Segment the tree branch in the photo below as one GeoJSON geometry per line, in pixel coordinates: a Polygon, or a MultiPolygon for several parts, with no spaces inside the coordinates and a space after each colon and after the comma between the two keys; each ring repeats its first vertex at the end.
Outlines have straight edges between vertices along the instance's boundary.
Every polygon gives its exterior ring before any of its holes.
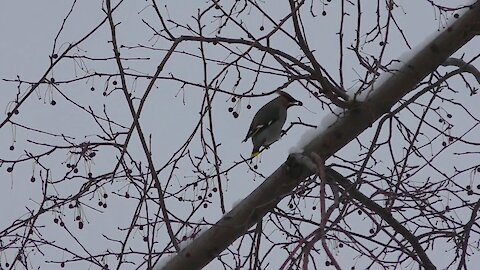
{"type": "Polygon", "coordinates": [[[424,269],[436,269],[415,236],[404,226],[392,216],[391,212],[381,206],[366,196],[354,187],[352,182],[347,179],[342,175],[331,168],[326,166],[326,173],[329,180],[333,180],[342,186],[349,195],[361,203],[367,208],[382,218],[386,222],[391,226],[394,231],[400,234],[409,242],[421,261],[424,269]]]}

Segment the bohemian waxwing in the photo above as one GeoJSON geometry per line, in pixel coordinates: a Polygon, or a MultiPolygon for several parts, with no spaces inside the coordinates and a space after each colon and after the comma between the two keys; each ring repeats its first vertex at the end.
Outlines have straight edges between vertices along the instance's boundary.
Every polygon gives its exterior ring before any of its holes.
{"type": "Polygon", "coordinates": [[[251,158],[256,157],[260,152],[261,147],[267,148],[281,137],[281,131],[287,117],[287,109],[292,106],[302,106],[302,102],[295,99],[287,93],[282,91],[276,91],[280,95],[269,102],[259,109],[255,115],[245,138],[242,142],[246,142],[251,136],[253,145],[253,150],[251,154],[251,158]]]}

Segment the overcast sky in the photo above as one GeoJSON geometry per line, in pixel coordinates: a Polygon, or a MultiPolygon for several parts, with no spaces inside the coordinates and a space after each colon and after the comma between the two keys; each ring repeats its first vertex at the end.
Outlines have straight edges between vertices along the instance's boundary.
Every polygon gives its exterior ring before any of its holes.
{"type": "MultiPolygon", "coordinates": [[[[5,113],[0,119],[4,120],[17,94],[28,90],[29,85],[5,81],[19,78],[28,82],[38,82],[49,66],[55,37],[72,5],[72,1],[57,0],[47,1],[16,0],[0,2],[0,106],[5,113]]],[[[25,151],[39,153],[50,148],[33,144],[26,140],[55,145],[68,145],[64,139],[33,131],[36,129],[68,137],[71,142],[96,141],[102,132],[90,115],[69,101],[56,90],[43,85],[38,88],[21,107],[19,113],[11,120],[32,129],[13,128],[8,124],[0,129],[0,160],[12,160],[25,158],[25,151]]],[[[137,203],[114,194],[124,194],[132,188],[127,184],[119,181],[104,186],[100,191],[110,195],[106,200],[97,199],[104,194],[98,194],[86,201],[82,214],[85,219],[85,228],[79,231],[73,218],[79,213],[69,209],[57,209],[61,214],[50,213],[42,216],[38,224],[45,226],[42,230],[43,237],[81,253],[83,248],[52,220],[60,215],[89,251],[95,254],[118,249],[118,245],[101,235],[114,239],[124,239],[125,231],[117,228],[128,228],[137,203]],[[96,207],[99,200],[110,206],[100,212],[87,206],[96,207]]],[[[182,89],[181,83],[160,79],[146,102],[141,119],[143,132],[149,136],[155,165],[161,167],[188,138],[198,120],[203,93],[199,88],[188,86],[182,89]]],[[[216,96],[213,111],[214,127],[223,169],[228,168],[251,154],[251,142],[242,143],[253,115],[265,103],[276,95],[247,99],[243,99],[240,103],[231,101],[231,96],[221,93],[216,96]],[[234,118],[227,108],[233,107],[240,117],[234,118]]],[[[257,159],[258,175],[244,163],[222,177],[226,210],[253,190],[285,160],[290,150],[297,145],[301,137],[310,128],[303,126],[296,126],[257,159]]],[[[29,182],[32,176],[40,177],[41,166],[29,162],[18,164],[10,174],[5,163],[0,168],[0,231],[31,210],[38,209],[38,202],[42,197],[41,181],[29,182]]],[[[446,24],[447,18],[437,12],[425,1],[399,1],[400,7],[396,8],[397,24],[403,29],[408,45],[399,31],[391,31],[384,62],[412,53],[408,46],[414,47],[427,40],[446,24]]],[[[111,89],[115,79],[103,76],[63,85],[61,89],[73,101],[102,115],[103,107],[118,124],[129,127],[132,119],[120,90],[104,97],[104,89],[111,89]]],[[[303,20],[308,36],[308,41],[321,65],[338,81],[339,50],[338,45],[339,1],[334,1],[325,7],[327,15],[321,16],[322,4],[314,2],[319,16],[303,20]]],[[[144,45],[168,50],[170,44],[157,40],[141,20],[159,26],[152,7],[146,1],[125,1],[114,14],[114,20],[121,23],[117,28],[119,41],[126,46],[144,45]]],[[[101,1],[78,1],[59,38],[54,53],[62,52],[71,43],[81,38],[104,18],[101,1]]],[[[290,109],[287,124],[300,118],[307,124],[318,125],[329,112],[299,84],[292,84],[285,90],[306,105],[290,109]]],[[[57,81],[73,79],[92,72],[117,73],[114,61],[76,62],[66,59],[47,76],[57,81]]],[[[125,61],[125,65],[132,72],[152,75],[166,52],[138,48],[122,50],[122,57],[149,58],[125,61]]],[[[169,62],[161,76],[174,75],[189,81],[203,82],[202,62],[178,53],[174,61],[169,62]]],[[[75,50],[76,54],[99,58],[113,56],[108,25],[106,24],[75,50]]],[[[207,1],[167,1],[167,9],[161,1],[162,13],[173,20],[196,26],[192,17],[207,6],[207,1]]],[[[110,151],[98,151],[93,163],[80,162],[80,174],[100,175],[113,169],[119,152],[110,151]]],[[[67,151],[57,151],[42,160],[42,165],[51,169],[51,180],[61,179],[69,170],[65,165],[73,156],[67,151]]],[[[46,262],[67,259],[69,254],[48,248],[45,256],[34,250],[29,256],[32,269],[58,269],[60,264],[46,262]]],[[[354,90],[365,71],[354,58],[354,54],[345,49],[344,84],[346,89],[354,90]]],[[[194,182],[199,176],[186,161],[181,161],[181,170],[175,171],[173,187],[194,182]]],[[[242,93],[248,90],[255,78],[252,74],[243,73],[241,83],[235,89],[236,75],[232,69],[224,85],[225,89],[242,93]]],[[[216,193],[207,208],[196,213],[193,221],[204,219],[212,223],[222,217],[216,193]]],[[[261,76],[253,92],[257,94],[273,91],[285,81],[274,76],[261,76]]],[[[50,192],[64,198],[77,192],[84,182],[74,180],[63,182],[50,192]]],[[[288,1],[265,1],[272,18],[278,19],[288,13],[288,1]]],[[[272,28],[266,19],[252,11],[244,22],[249,29],[272,28]]],[[[437,247],[429,253],[439,267],[444,267],[451,259],[446,249],[437,247]]],[[[166,201],[170,210],[181,216],[190,213],[191,204],[179,204],[175,197],[166,201]]],[[[133,159],[145,163],[145,158],[135,132],[129,148],[133,159]]],[[[271,42],[272,47],[291,53],[301,53],[290,41],[274,38],[271,42]]],[[[150,80],[141,79],[127,81],[135,97],[141,97],[150,80]]],[[[479,42],[474,40],[455,54],[469,59],[478,54],[479,42]]],[[[344,46],[353,45],[355,17],[347,17],[344,46]]],[[[338,153],[339,157],[348,160],[357,160],[358,145],[353,143],[338,153]]],[[[147,250],[142,238],[145,232],[134,230],[135,237],[129,246],[134,250],[147,250]]],[[[351,251],[344,249],[335,253],[346,270],[352,266],[351,251]]],[[[205,35],[213,37],[219,24],[213,17],[206,21],[205,35]]],[[[227,57],[226,52],[210,45],[206,50],[208,57],[217,58],[227,57]]],[[[233,27],[228,27],[219,35],[236,38],[247,38],[233,27]]],[[[374,8],[365,8],[364,24],[370,27],[374,22],[374,8]]],[[[474,108],[479,98],[471,99],[466,92],[461,97],[467,108],[474,108]]],[[[178,51],[198,53],[198,43],[179,46],[178,51]]],[[[201,153],[202,147],[197,136],[190,149],[192,157],[201,153]]],[[[311,206],[319,202],[309,201],[305,206],[303,217],[315,216],[311,206]]],[[[272,262],[269,269],[278,269],[286,254],[276,250],[280,259],[272,262]]],[[[0,265],[12,260],[12,253],[0,251],[0,265]]],[[[131,256],[135,266],[125,264],[122,269],[135,269],[142,260],[141,256],[131,256]]],[[[376,55],[380,47],[372,44],[364,47],[364,53],[376,55]]],[[[462,127],[462,119],[458,119],[455,132],[461,133],[470,127],[468,122],[462,127]]],[[[204,191],[187,189],[182,196],[193,198],[204,191]]],[[[67,269],[86,269],[90,265],[72,263],[67,269]]],[[[210,65],[209,76],[221,70],[222,66],[210,65]]],[[[361,138],[368,144],[374,131],[369,131],[361,138]]],[[[378,163],[378,170],[388,170],[389,162],[378,163]]],[[[169,169],[159,174],[160,180],[169,178],[169,169]]],[[[480,265],[480,258],[471,256],[471,265],[480,265]]],[[[219,269],[219,262],[214,262],[205,269],[219,269]]],[[[479,182],[474,178],[461,180],[462,184],[479,182]]],[[[213,171],[211,164],[202,164],[204,171],[213,171]]],[[[441,161],[447,166],[452,156],[446,156],[441,161]]],[[[370,226],[363,224],[359,231],[368,231],[370,226]]],[[[363,1],[361,5],[372,5],[374,1],[363,1]]],[[[252,52],[252,57],[260,59],[258,52],[252,52]]],[[[288,210],[285,199],[280,208],[288,210]]],[[[429,175],[427,171],[419,173],[419,177],[429,175]]],[[[355,8],[347,6],[347,11],[354,12],[355,8]]],[[[189,33],[181,29],[172,29],[181,33],[189,33]]],[[[115,258],[107,258],[115,266],[115,258]]],[[[464,85],[460,79],[453,83],[464,85]]],[[[114,126],[115,130],[121,131],[122,127],[114,126]]],[[[333,158],[330,162],[341,162],[333,158]]],[[[467,164],[476,162],[468,159],[467,164]]],[[[254,30],[259,36],[261,30],[254,30]]],[[[154,248],[165,247],[160,244],[154,248]]]]}

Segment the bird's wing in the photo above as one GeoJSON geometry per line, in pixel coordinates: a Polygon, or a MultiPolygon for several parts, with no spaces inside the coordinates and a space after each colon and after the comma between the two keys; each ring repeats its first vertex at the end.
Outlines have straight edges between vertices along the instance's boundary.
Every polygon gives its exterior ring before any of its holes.
{"type": "Polygon", "coordinates": [[[265,124],[259,124],[251,127],[244,141],[249,140],[247,139],[253,136],[259,132],[272,124],[273,124],[274,121],[272,120],[265,124]]]}
{"type": "Polygon", "coordinates": [[[244,142],[248,140],[248,139],[266,128],[274,123],[279,120],[279,108],[277,107],[272,107],[264,106],[258,111],[253,119],[248,132],[244,140],[244,142]],[[264,118],[260,117],[263,115],[268,115],[269,117],[268,118],[262,117],[264,118]]]}

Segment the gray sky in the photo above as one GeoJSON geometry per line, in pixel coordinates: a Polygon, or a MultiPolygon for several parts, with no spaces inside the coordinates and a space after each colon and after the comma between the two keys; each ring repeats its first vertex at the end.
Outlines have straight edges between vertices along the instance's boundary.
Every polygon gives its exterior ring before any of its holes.
{"type": "MultiPolygon", "coordinates": [[[[55,36],[71,6],[72,1],[31,1],[20,0],[0,2],[0,79],[15,79],[17,75],[24,81],[36,82],[48,68],[55,36]]],[[[182,90],[180,83],[159,79],[147,101],[140,120],[145,134],[151,134],[152,155],[156,166],[161,167],[186,140],[197,122],[203,93],[199,88],[187,86],[182,90]]],[[[116,195],[135,190],[125,181],[116,181],[106,185],[91,198],[85,198],[81,214],[85,221],[85,229],[78,230],[74,217],[79,213],[69,209],[57,209],[67,225],[93,255],[111,250],[118,251],[118,244],[101,235],[123,240],[126,231],[117,229],[129,227],[137,202],[116,195]],[[103,193],[108,193],[108,209],[93,210],[103,193]]],[[[71,142],[98,141],[96,135],[102,132],[90,115],[67,100],[55,90],[44,85],[39,87],[20,108],[20,113],[12,118],[14,122],[43,131],[72,137],[71,142]]],[[[219,93],[215,98],[213,113],[214,127],[224,170],[250,154],[251,142],[241,143],[256,110],[275,96],[246,99],[236,104],[235,110],[240,115],[235,119],[227,110],[234,105],[228,95],[219,93]],[[252,109],[245,109],[251,103],[252,109]]],[[[10,174],[5,163],[0,169],[0,231],[32,209],[38,209],[42,188],[40,181],[29,183],[32,176],[40,177],[41,167],[30,161],[18,164],[10,174]]],[[[106,97],[102,94],[105,87],[112,88],[113,81],[120,79],[103,76],[59,86],[63,93],[77,103],[102,115],[103,106],[114,121],[124,126],[131,126],[131,117],[123,97],[119,90],[106,97]]],[[[327,16],[321,16],[322,6],[315,1],[315,7],[319,16],[312,18],[305,16],[304,24],[308,34],[308,41],[321,65],[338,81],[339,51],[338,38],[339,6],[337,2],[326,6],[327,16]]],[[[159,25],[152,9],[146,1],[125,1],[114,15],[114,20],[122,22],[117,28],[117,35],[123,46],[135,46],[139,44],[168,50],[170,44],[152,37],[152,31],[142,23],[142,19],[154,25],[159,25]]],[[[442,28],[446,20],[425,1],[399,1],[401,6],[395,10],[398,25],[403,29],[409,44],[414,47],[442,28]]],[[[17,127],[12,129],[8,124],[0,129],[0,159],[9,160],[25,158],[25,151],[39,153],[50,148],[26,142],[30,140],[40,143],[56,145],[68,145],[60,138],[17,127]],[[8,150],[13,143],[15,150],[8,150]]],[[[100,1],[78,1],[59,38],[55,52],[63,52],[69,42],[77,41],[103,19],[100,1]]],[[[234,203],[246,196],[262,182],[263,177],[252,172],[245,163],[234,168],[222,178],[226,209],[230,209],[234,203]]],[[[283,162],[291,149],[308,128],[296,125],[289,133],[258,158],[258,172],[267,176],[283,162]]],[[[68,80],[94,73],[117,73],[117,68],[112,60],[80,63],[65,58],[46,78],[54,77],[56,81],[68,80]]],[[[290,109],[287,124],[300,118],[306,123],[317,125],[328,112],[300,84],[293,84],[285,90],[304,103],[306,107],[290,109]]],[[[172,74],[186,80],[202,82],[202,61],[177,53],[174,61],[169,62],[161,76],[172,74]]],[[[122,50],[122,57],[145,57],[149,59],[125,61],[124,65],[132,72],[152,75],[166,52],[138,49],[122,50]]],[[[82,248],[53,219],[59,215],[52,212],[41,216],[38,224],[43,225],[42,236],[82,254],[82,248]]],[[[168,9],[161,3],[162,13],[176,21],[186,22],[195,27],[192,17],[207,6],[206,1],[167,1],[168,9]]],[[[105,25],[74,52],[78,54],[99,58],[112,56],[109,28],[105,25]]],[[[95,175],[111,172],[119,152],[99,150],[91,165],[80,161],[79,174],[85,175],[89,170],[95,175]]],[[[67,173],[70,153],[61,150],[41,160],[42,165],[51,169],[51,180],[59,180],[67,173]]],[[[358,63],[352,52],[345,49],[344,82],[346,89],[355,89],[365,71],[358,63]]],[[[66,253],[48,247],[45,256],[33,250],[29,256],[32,268],[55,269],[60,266],[46,263],[70,258],[66,253]]],[[[199,176],[185,159],[179,165],[181,169],[176,171],[168,188],[172,191],[196,180],[199,176]]],[[[467,167],[479,162],[477,157],[453,164],[454,152],[468,151],[468,146],[461,145],[446,152],[434,161],[451,173],[454,166],[467,167]]],[[[384,62],[396,59],[410,51],[399,32],[392,28],[384,62]]],[[[232,68],[221,87],[241,94],[250,88],[255,78],[251,73],[243,72],[241,83],[235,89],[236,75],[232,68]]],[[[213,223],[221,217],[218,195],[214,194],[208,207],[196,213],[191,221],[206,220],[213,223]]],[[[0,80],[0,106],[7,113],[16,95],[18,84],[0,80]]],[[[85,181],[74,178],[58,185],[48,193],[63,198],[76,193],[85,181]]],[[[254,90],[256,94],[274,90],[285,81],[278,76],[264,75],[259,78],[254,90]]],[[[265,18],[253,11],[243,22],[259,36],[263,33],[259,29],[262,24],[268,31],[272,26],[265,18]]],[[[428,251],[438,267],[446,267],[454,255],[440,245],[428,251]]],[[[462,134],[472,125],[467,119],[456,119],[455,116],[465,114],[456,107],[445,104],[445,111],[453,112],[455,125],[451,133],[462,134]]],[[[169,198],[166,205],[178,216],[187,216],[198,203],[180,203],[174,198],[169,198]]],[[[272,18],[278,19],[288,13],[288,1],[265,1],[272,18]]],[[[297,56],[301,54],[291,41],[276,37],[271,40],[271,46],[297,56]]],[[[134,160],[145,164],[145,158],[135,131],[129,150],[134,160]]],[[[348,160],[358,160],[359,144],[353,143],[338,152],[338,157],[348,160]]],[[[319,221],[318,213],[310,208],[319,202],[315,200],[304,200],[299,215],[319,221]]],[[[345,269],[352,267],[352,251],[335,248],[335,255],[345,269]]],[[[141,97],[148,83],[146,79],[128,80],[128,85],[136,97],[141,97]]],[[[455,54],[469,59],[478,54],[479,42],[474,40],[455,54]]],[[[356,18],[347,16],[344,46],[353,43],[356,18]]],[[[381,149],[377,157],[376,170],[389,172],[392,163],[389,158],[382,159],[389,152],[381,149]]],[[[135,236],[128,246],[134,250],[146,251],[146,246],[142,239],[145,232],[134,229],[135,236]]],[[[272,251],[270,269],[277,269],[286,258],[286,251],[279,249],[272,251]]],[[[478,100],[464,93],[453,96],[467,108],[477,109],[478,100]]],[[[208,58],[230,59],[225,50],[209,45],[206,50],[208,58]]],[[[214,37],[219,23],[212,17],[205,20],[205,35],[214,37]]],[[[237,28],[229,26],[219,35],[238,38],[245,37],[237,28]]],[[[374,7],[363,15],[365,28],[369,29],[374,23],[374,7]]],[[[439,177],[438,173],[427,168],[417,174],[416,182],[429,177],[439,177]]],[[[191,43],[179,46],[178,51],[198,53],[198,44],[191,43]]],[[[197,135],[190,148],[192,156],[201,154],[202,148],[197,135]]],[[[478,185],[478,176],[457,179],[459,185],[478,185]]],[[[185,198],[193,198],[204,193],[199,186],[197,190],[188,189],[182,193],[185,198]]],[[[278,241],[289,241],[272,226],[265,229],[278,241]]],[[[367,232],[373,225],[358,217],[359,232],[367,232]]],[[[363,53],[377,55],[379,48],[378,44],[367,44],[363,53]]],[[[0,255],[1,266],[12,260],[12,253],[8,250],[0,255]]],[[[164,228],[159,228],[157,250],[164,248],[164,228]]],[[[361,141],[368,145],[375,130],[370,130],[361,136],[361,141]]],[[[223,67],[210,64],[208,75],[212,78],[223,67]]],[[[86,269],[87,263],[78,264],[72,263],[67,269],[86,269]]],[[[199,166],[207,172],[214,173],[212,165],[204,162],[199,166]]],[[[138,266],[142,261],[142,257],[133,255],[129,258],[138,266]]],[[[463,88],[464,82],[457,78],[451,82],[456,87],[463,88]]],[[[169,177],[170,170],[164,170],[159,176],[162,181],[169,177]]],[[[480,265],[478,256],[473,255],[469,265],[480,265]]],[[[302,225],[304,236],[313,230],[312,226],[302,225]]],[[[288,212],[288,198],[278,206],[288,212]]],[[[466,138],[478,138],[478,130],[473,130],[466,138]]],[[[214,262],[205,269],[218,269],[220,263],[214,262]]],[[[115,258],[107,257],[107,264],[116,266],[115,258]]],[[[22,84],[20,88],[21,94],[28,90],[28,85],[22,84]]],[[[323,265],[325,257],[317,255],[318,264],[323,265]]],[[[174,33],[188,34],[187,30],[173,29],[174,33]]],[[[333,158],[326,163],[341,163],[340,159],[333,158]]],[[[404,149],[400,147],[394,151],[399,157],[404,149]]],[[[260,59],[261,54],[252,51],[252,57],[260,59]]],[[[440,198],[446,204],[455,198],[440,198]]],[[[460,221],[468,221],[469,216],[459,216],[460,221]]],[[[134,269],[133,265],[124,265],[122,269],[134,269]]],[[[360,259],[357,270],[366,264],[360,259]]],[[[355,9],[347,4],[347,10],[353,13],[355,9]]],[[[357,220],[349,218],[349,224],[356,224],[357,220]]],[[[212,180],[207,191],[217,184],[212,180]]],[[[113,130],[124,131],[121,127],[113,126],[113,130]]],[[[406,111],[401,117],[411,117],[406,111]]],[[[478,116],[478,110],[470,112],[478,116]]],[[[362,5],[373,4],[365,1],[362,5]]]]}

